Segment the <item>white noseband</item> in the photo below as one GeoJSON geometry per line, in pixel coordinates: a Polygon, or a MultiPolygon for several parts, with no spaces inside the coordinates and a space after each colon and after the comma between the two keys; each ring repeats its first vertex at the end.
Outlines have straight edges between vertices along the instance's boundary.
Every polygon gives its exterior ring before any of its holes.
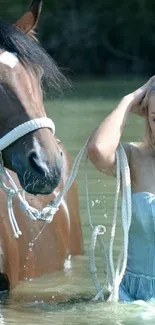
{"type": "Polygon", "coordinates": [[[52,130],[53,134],[55,134],[55,126],[54,122],[50,119],[46,117],[42,118],[38,118],[24,123],[18,126],[12,130],[3,137],[0,140],[0,151],[4,150],[6,148],[20,138],[25,135],[31,132],[41,128],[48,128],[52,130]]]}

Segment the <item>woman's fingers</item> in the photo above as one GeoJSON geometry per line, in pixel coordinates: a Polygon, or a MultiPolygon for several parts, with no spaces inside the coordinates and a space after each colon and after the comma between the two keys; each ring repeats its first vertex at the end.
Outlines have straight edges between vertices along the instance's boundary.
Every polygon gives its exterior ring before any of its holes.
{"type": "Polygon", "coordinates": [[[132,104],[132,108],[131,112],[136,114],[140,116],[145,116],[146,114],[146,102],[148,102],[148,98],[147,94],[150,88],[154,86],[154,91],[155,89],[155,76],[154,76],[150,78],[143,86],[136,90],[133,94],[134,98],[132,104]]]}

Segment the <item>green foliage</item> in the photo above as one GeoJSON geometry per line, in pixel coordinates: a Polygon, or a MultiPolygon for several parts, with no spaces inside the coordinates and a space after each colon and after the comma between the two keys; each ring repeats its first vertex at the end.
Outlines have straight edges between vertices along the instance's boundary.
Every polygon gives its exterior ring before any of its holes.
{"type": "MultiPolygon", "coordinates": [[[[123,73],[134,74],[154,74],[155,40],[155,2],[152,0],[116,0],[97,0],[93,1],[87,0],[65,0],[61,1],[55,0],[52,1],[46,0],[44,2],[43,11],[38,32],[39,38],[46,49],[62,67],[68,68],[72,74],[78,73],[85,74],[119,74],[123,73]]],[[[12,0],[1,0],[1,18],[13,22],[25,11],[29,4],[28,0],[16,0],[12,6],[12,0]]]]}

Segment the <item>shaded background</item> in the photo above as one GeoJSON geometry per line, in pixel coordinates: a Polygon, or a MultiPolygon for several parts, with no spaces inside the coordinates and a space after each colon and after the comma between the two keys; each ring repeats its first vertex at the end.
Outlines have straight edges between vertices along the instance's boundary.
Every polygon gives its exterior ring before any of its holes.
{"type": "MultiPolygon", "coordinates": [[[[89,0],[44,0],[43,10],[38,30],[39,38],[42,44],[57,62],[59,66],[68,69],[72,75],[103,75],[107,76],[128,74],[126,75],[152,75],[155,71],[155,2],[152,0],[97,0],[93,1],[89,0]]],[[[27,0],[0,0],[1,10],[1,18],[13,23],[27,9],[31,1],[27,0]]]]}

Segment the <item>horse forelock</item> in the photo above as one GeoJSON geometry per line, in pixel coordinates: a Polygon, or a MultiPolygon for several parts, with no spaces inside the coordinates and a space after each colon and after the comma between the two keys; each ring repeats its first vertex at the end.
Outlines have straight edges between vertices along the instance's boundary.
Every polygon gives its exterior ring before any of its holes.
{"type": "Polygon", "coordinates": [[[43,72],[42,77],[42,86],[49,89],[54,89],[59,92],[62,91],[63,86],[67,84],[67,80],[60,71],[53,60],[48,54],[40,45],[36,38],[32,35],[24,34],[19,28],[14,25],[10,25],[6,22],[0,21],[0,47],[1,49],[12,53],[16,53],[19,60],[28,70],[34,71],[38,77],[39,68],[43,72]]]}

